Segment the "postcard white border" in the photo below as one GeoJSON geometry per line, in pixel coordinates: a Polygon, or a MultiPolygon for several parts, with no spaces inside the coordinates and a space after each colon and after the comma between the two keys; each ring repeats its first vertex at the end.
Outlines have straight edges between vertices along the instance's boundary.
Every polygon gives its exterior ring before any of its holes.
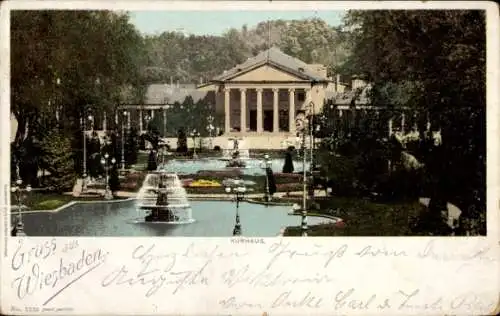
{"type": "MultiPolygon", "coordinates": [[[[445,310],[457,314],[489,314],[498,306],[499,280],[499,222],[498,201],[499,175],[497,167],[499,159],[498,147],[499,89],[499,27],[498,8],[494,2],[454,2],[450,1],[414,2],[398,1],[390,2],[292,2],[230,1],[210,2],[178,1],[174,2],[152,1],[12,1],[2,3],[0,26],[1,51],[0,66],[1,92],[0,96],[2,125],[0,157],[1,161],[0,179],[3,210],[1,221],[2,252],[1,259],[2,284],[0,288],[2,313],[10,313],[9,306],[19,305],[9,285],[12,280],[12,253],[18,244],[18,240],[3,236],[9,216],[9,155],[10,129],[8,120],[10,116],[9,65],[9,9],[64,9],[161,10],[239,10],[291,10],[400,9],[487,9],[487,175],[488,237],[428,238],[409,237],[377,238],[266,238],[266,244],[235,244],[224,238],[55,238],[59,249],[71,240],[78,240],[80,250],[110,252],[104,268],[131,262],[130,253],[136,246],[156,244],[156,248],[182,252],[193,243],[200,249],[211,249],[217,246],[225,252],[241,251],[251,254],[244,259],[233,258],[219,259],[220,263],[209,266],[213,275],[221,274],[227,267],[240,268],[247,262],[260,268],[272,259],[272,246],[289,242],[296,255],[284,254],[288,259],[276,264],[274,269],[290,275],[304,276],[309,272],[308,267],[330,274],[337,279],[335,283],[308,287],[315,293],[346,291],[354,287],[359,295],[358,300],[369,300],[371,293],[380,297],[390,296],[399,290],[420,289],[420,303],[431,304],[437,296],[442,295],[447,303],[467,296],[470,302],[454,310],[445,310]],[[361,259],[353,256],[333,261],[327,270],[320,270],[323,258],[297,255],[312,249],[336,249],[344,244],[358,250],[368,245],[376,248],[409,253],[408,257],[378,256],[361,259]],[[433,260],[418,258],[430,243],[434,243],[436,254],[433,260]],[[469,256],[484,248],[486,252],[473,258],[469,256]]],[[[236,288],[229,288],[219,281],[206,288],[194,285],[175,297],[168,294],[171,289],[155,299],[146,299],[138,288],[124,288],[105,291],[101,288],[94,288],[109,271],[99,268],[60,299],[57,306],[71,308],[57,313],[114,314],[242,314],[259,315],[265,312],[271,315],[286,315],[310,313],[328,315],[333,313],[360,314],[443,314],[435,309],[381,309],[373,304],[369,309],[343,308],[336,310],[330,305],[315,309],[300,307],[270,309],[269,305],[255,306],[281,291],[299,291],[298,297],[304,296],[304,286],[282,286],[278,288],[256,288],[246,283],[236,288]],[[221,307],[220,300],[237,294],[248,306],[226,310],[221,307]]],[[[68,252],[45,261],[42,267],[56,267],[59,259],[70,261],[76,257],[68,252]]],[[[185,267],[194,267],[206,258],[201,255],[195,258],[185,258],[185,267]]],[[[46,297],[33,295],[25,306],[41,306],[46,297]]],[[[35,245],[51,239],[47,238],[26,238],[23,245],[35,245]]]]}

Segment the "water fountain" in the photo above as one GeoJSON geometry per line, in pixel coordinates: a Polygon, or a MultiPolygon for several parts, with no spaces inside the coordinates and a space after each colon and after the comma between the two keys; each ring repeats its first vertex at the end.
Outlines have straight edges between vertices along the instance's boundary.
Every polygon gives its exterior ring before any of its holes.
{"type": "Polygon", "coordinates": [[[192,217],[192,210],[187,198],[187,194],[180,181],[177,174],[159,171],[147,174],[142,186],[137,195],[137,209],[148,212],[143,221],[150,223],[183,224],[193,223],[195,221],[192,217]]]}
{"type": "Polygon", "coordinates": [[[233,160],[235,153],[237,153],[239,159],[242,160],[250,159],[249,149],[245,147],[244,140],[240,138],[229,138],[228,141],[228,147],[223,149],[222,158],[220,159],[229,161],[233,160]]]}
{"type": "Polygon", "coordinates": [[[232,159],[227,162],[226,165],[227,168],[244,168],[246,167],[246,163],[245,161],[241,159],[239,151],[235,151],[232,155],[232,159]]]}

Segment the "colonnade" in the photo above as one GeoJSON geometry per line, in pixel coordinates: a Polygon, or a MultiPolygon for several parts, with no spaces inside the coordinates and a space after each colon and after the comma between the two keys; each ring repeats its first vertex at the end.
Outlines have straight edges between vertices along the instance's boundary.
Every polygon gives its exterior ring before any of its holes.
{"type": "MultiPolygon", "coordinates": [[[[296,129],[295,122],[296,106],[295,101],[296,99],[295,94],[296,88],[286,88],[275,87],[267,88],[259,87],[229,88],[225,87],[224,90],[224,99],[225,127],[226,134],[227,133],[231,132],[231,89],[239,90],[240,94],[240,132],[247,132],[247,90],[256,90],[256,132],[261,133],[264,131],[263,126],[263,92],[266,88],[272,90],[273,94],[273,101],[272,105],[273,115],[273,124],[272,133],[279,133],[279,93],[281,89],[288,89],[288,110],[289,132],[294,133],[296,129]]],[[[310,93],[310,89],[303,89],[305,93],[305,97],[304,102],[311,99],[310,93]]]]}

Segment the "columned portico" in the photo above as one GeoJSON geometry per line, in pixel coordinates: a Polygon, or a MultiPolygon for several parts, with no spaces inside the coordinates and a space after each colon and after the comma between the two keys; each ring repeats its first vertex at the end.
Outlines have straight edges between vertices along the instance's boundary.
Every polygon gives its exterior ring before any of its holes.
{"type": "Polygon", "coordinates": [[[276,136],[287,137],[294,135],[296,130],[295,123],[295,118],[297,111],[308,107],[312,101],[315,105],[314,114],[319,113],[322,109],[325,98],[325,91],[331,84],[331,78],[327,77],[326,67],[318,64],[307,64],[282,52],[277,48],[273,47],[259,54],[213,78],[208,84],[200,86],[199,89],[210,89],[216,92],[216,111],[224,117],[225,134],[246,134],[246,136],[264,136],[268,133],[276,136]]]}
{"type": "MultiPolygon", "coordinates": [[[[223,100],[225,133],[247,134],[252,132],[260,134],[264,133],[281,134],[285,133],[294,135],[296,131],[295,118],[297,112],[297,108],[302,109],[308,107],[311,101],[311,94],[310,83],[304,83],[294,84],[289,83],[281,85],[271,84],[266,84],[244,85],[240,84],[228,85],[222,89],[224,96],[223,100]]],[[[322,108],[320,103],[314,110],[316,113],[322,108]]]]}

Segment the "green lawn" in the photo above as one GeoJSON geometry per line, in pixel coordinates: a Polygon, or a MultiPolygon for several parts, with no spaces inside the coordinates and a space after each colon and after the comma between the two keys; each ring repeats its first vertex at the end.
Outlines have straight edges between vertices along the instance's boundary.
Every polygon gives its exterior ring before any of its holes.
{"type": "MultiPolygon", "coordinates": [[[[332,197],[333,198],[317,199],[320,206],[320,210],[314,212],[327,214],[340,217],[345,221],[346,226],[343,228],[336,228],[334,224],[311,226],[308,235],[313,236],[399,236],[412,235],[410,228],[412,222],[421,212],[425,210],[425,206],[421,205],[418,201],[409,201],[393,203],[378,203],[363,199],[332,197]]],[[[285,233],[286,236],[300,236],[300,227],[288,227],[285,233]]]]}
{"type": "MultiPolygon", "coordinates": [[[[55,209],[72,201],[92,201],[103,200],[103,197],[97,195],[94,197],[74,197],[71,195],[67,195],[63,194],[53,193],[31,192],[22,200],[22,204],[27,206],[31,210],[51,210],[55,209]]],[[[17,205],[17,200],[15,195],[11,195],[11,205],[17,205]]]]}

